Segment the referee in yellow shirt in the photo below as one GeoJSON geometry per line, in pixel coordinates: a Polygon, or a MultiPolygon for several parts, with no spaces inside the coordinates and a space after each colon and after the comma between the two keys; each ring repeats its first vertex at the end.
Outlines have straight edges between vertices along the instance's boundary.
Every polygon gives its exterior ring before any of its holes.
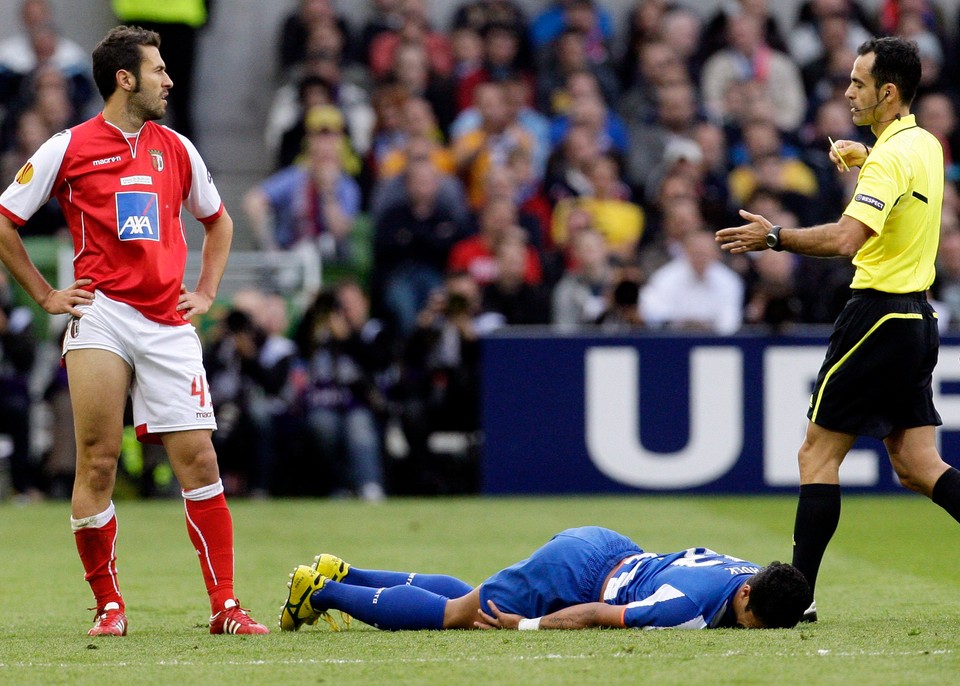
{"type": "MultiPolygon", "coordinates": [[[[801,484],[794,531],[793,564],[803,572],[813,590],[824,551],[836,529],[840,515],[839,467],[860,434],[882,439],[901,484],[929,497],[960,522],[960,472],[943,461],[935,445],[935,427],[942,423],[932,398],[932,373],[938,358],[939,342],[936,315],[924,294],[934,280],[944,183],[944,155],[936,137],[918,126],[910,109],[922,72],[916,44],[896,36],[869,40],[859,48],[846,93],[854,124],[869,127],[878,139],[872,150],[860,142],[840,140],[830,152],[830,160],[841,169],[861,167],[853,199],[837,222],[806,228],[780,228],[759,215],[739,211],[748,224],[716,232],[723,249],[736,253],[773,249],[820,257],[852,257],[856,270],[851,286],[853,295],[837,319],[810,403],[806,436],[798,454],[801,484]]],[[[804,618],[816,621],[816,608],[813,604],[804,618]]]]}

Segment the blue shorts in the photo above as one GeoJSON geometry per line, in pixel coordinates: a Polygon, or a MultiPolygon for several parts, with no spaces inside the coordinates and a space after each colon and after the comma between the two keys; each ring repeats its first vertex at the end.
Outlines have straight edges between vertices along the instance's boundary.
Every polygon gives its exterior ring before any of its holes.
{"type": "Polygon", "coordinates": [[[488,611],[487,601],[492,600],[501,611],[529,618],[538,617],[575,604],[601,601],[602,586],[611,570],[625,557],[644,552],[635,542],[612,530],[593,526],[564,530],[527,558],[495,574],[482,583],[480,589],[481,609],[488,611]]]}

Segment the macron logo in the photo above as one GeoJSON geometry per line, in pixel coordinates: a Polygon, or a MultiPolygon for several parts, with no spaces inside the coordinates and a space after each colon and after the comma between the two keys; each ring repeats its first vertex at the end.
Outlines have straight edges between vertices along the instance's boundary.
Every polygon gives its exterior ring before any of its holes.
{"type": "Polygon", "coordinates": [[[103,165],[122,161],[122,158],[119,156],[111,156],[113,157],[104,158],[93,161],[92,164],[94,167],[103,165]]]}
{"type": "Polygon", "coordinates": [[[877,198],[864,194],[857,194],[854,199],[856,201],[871,206],[880,211],[884,210],[885,203],[877,198]]]}

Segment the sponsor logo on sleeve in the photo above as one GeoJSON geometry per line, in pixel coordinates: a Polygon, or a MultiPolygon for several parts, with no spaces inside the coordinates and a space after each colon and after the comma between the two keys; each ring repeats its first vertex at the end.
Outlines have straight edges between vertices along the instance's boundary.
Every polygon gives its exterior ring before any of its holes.
{"type": "Polygon", "coordinates": [[[861,203],[866,204],[882,212],[886,204],[884,202],[872,196],[860,193],[855,196],[854,200],[861,203]]]}
{"type": "Polygon", "coordinates": [[[15,179],[16,183],[20,185],[26,185],[33,179],[34,173],[34,168],[31,162],[26,162],[17,173],[15,179]]]}
{"type": "Polygon", "coordinates": [[[158,197],[156,193],[134,191],[116,192],[118,237],[121,241],[140,240],[159,241],[159,230],[158,197]]]}

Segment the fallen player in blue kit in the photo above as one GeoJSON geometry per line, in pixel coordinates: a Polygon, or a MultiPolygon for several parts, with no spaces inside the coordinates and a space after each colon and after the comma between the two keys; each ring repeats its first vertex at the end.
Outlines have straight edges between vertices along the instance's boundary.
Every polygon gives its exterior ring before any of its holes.
{"type": "Polygon", "coordinates": [[[328,611],[337,610],[382,630],[498,629],[671,628],[787,628],[795,626],[811,601],[811,592],[803,575],[794,566],[776,561],[765,567],[699,547],[666,554],[646,552],[625,536],[608,529],[591,526],[564,530],[527,558],[491,576],[476,588],[453,576],[361,569],[327,553],[318,556],[313,566],[301,565],[294,570],[280,618],[281,630],[295,631],[322,618],[336,626],[328,611]]]}

